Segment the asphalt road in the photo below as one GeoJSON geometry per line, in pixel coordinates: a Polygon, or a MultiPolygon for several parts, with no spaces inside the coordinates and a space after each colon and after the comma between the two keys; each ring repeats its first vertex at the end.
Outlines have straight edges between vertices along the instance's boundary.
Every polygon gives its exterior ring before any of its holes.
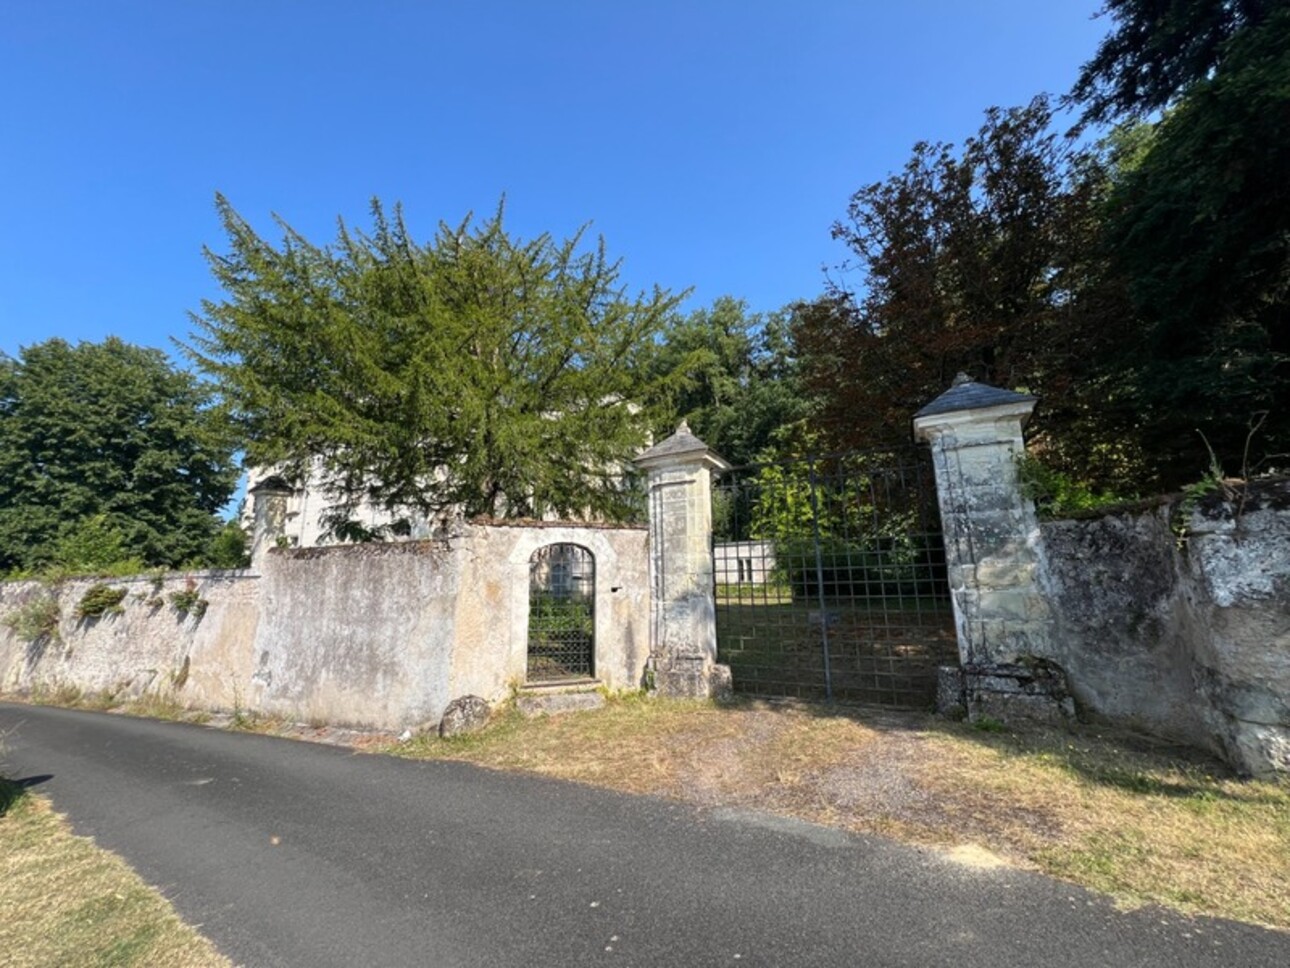
{"type": "Polygon", "coordinates": [[[7,774],[32,779],[81,832],[125,857],[233,960],[244,966],[748,966],[1037,966],[1290,966],[1290,935],[1228,922],[1186,918],[1154,908],[1123,914],[1102,898],[1035,874],[963,867],[932,852],[761,815],[723,813],[459,764],[413,762],[300,742],[86,712],[0,704],[7,774]]]}

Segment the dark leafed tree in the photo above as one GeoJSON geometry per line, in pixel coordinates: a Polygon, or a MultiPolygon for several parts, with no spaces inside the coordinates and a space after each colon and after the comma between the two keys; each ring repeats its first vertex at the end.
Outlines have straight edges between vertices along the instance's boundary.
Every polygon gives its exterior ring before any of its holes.
{"type": "Polygon", "coordinates": [[[1285,0],[1106,0],[1102,15],[1110,17],[1112,29],[1083,68],[1069,97],[1083,107],[1085,121],[1099,123],[1138,118],[1166,107],[1190,87],[1211,77],[1228,55],[1231,41],[1238,35],[1262,28],[1270,19],[1285,12],[1285,0]]]}
{"type": "Polygon", "coordinates": [[[1107,280],[1099,247],[1100,213],[1109,182],[1101,155],[1053,132],[1049,101],[1040,97],[1024,108],[989,110],[984,127],[957,152],[949,145],[919,144],[903,171],[857,192],[834,233],[853,253],[846,269],[857,276],[854,290],[834,283],[824,297],[800,309],[794,332],[807,388],[822,401],[818,422],[834,446],[873,446],[909,440],[911,414],[946,388],[958,370],[992,384],[1036,392],[1045,402],[1039,429],[1059,464],[1076,462],[1095,477],[1122,474],[1134,454],[1112,425],[1129,420],[1121,404],[1122,391],[1109,371],[1097,365],[1128,337],[1122,290],[1107,280]]]}
{"type": "Polygon", "coordinates": [[[211,408],[210,391],[190,374],[175,370],[160,351],[136,347],[112,337],[101,343],[70,344],[58,339],[23,348],[17,358],[0,357],[0,570],[37,568],[50,563],[92,568],[131,558],[152,565],[177,565],[204,557],[221,523],[215,515],[233,492],[237,473],[228,436],[219,412],[211,408]]]}
{"type": "Polygon", "coordinates": [[[415,242],[397,209],[392,218],[374,201],[371,233],[356,233],[343,225],[331,246],[316,246],[280,222],[284,237],[277,245],[264,240],[220,197],[216,202],[228,239],[228,251],[207,256],[226,298],[204,303],[188,351],[198,365],[217,379],[253,465],[281,464],[300,472],[314,460],[339,498],[338,523],[362,499],[397,515],[407,512],[523,517],[546,514],[615,516],[626,511],[623,465],[647,440],[652,415],[642,404],[652,398],[644,360],[678,298],[662,290],[631,297],[619,286],[619,263],[609,260],[604,245],[584,246],[582,233],[560,242],[547,235],[524,241],[505,232],[502,210],[480,223],[442,224],[430,243],[415,242]]]}
{"type": "Polygon", "coordinates": [[[1169,484],[1185,482],[1208,464],[1210,446],[1230,474],[1283,465],[1290,446],[1290,4],[1268,0],[1121,0],[1107,4],[1114,26],[1071,94],[1090,120],[1138,116],[1163,108],[1164,116],[1148,126],[1132,162],[1122,166],[1107,212],[1106,241],[1113,271],[1125,281],[1144,334],[1133,383],[1145,444],[1169,484]]]}

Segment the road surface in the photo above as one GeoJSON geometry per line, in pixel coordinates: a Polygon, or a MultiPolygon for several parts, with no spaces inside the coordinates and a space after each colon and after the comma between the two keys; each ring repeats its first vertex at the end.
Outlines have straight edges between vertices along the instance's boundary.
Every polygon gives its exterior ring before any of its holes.
{"type": "Polygon", "coordinates": [[[967,868],[930,851],[763,815],[715,811],[455,763],[417,762],[295,741],[103,714],[0,703],[4,771],[49,796],[77,830],[123,856],[234,961],[249,968],[343,966],[814,966],[931,968],[935,966],[1128,966],[1283,968],[1290,964],[1290,935],[1219,920],[1185,918],[1156,908],[1119,913],[1108,900],[1034,873],[967,868]]]}

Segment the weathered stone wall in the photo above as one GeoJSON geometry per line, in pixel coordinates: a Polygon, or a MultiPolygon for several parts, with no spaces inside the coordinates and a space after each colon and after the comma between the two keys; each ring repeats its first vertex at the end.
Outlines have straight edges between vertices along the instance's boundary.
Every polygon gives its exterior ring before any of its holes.
{"type": "Polygon", "coordinates": [[[94,580],[69,581],[52,590],[34,582],[0,583],[0,620],[35,598],[56,595],[60,610],[59,634],[30,643],[0,624],[0,692],[53,691],[61,686],[127,695],[163,690],[191,708],[226,710],[237,708],[296,719],[395,729],[436,723],[451,699],[471,694],[497,701],[525,679],[530,556],[540,546],[561,541],[583,545],[596,556],[596,676],[611,689],[640,686],[649,652],[647,533],[642,529],[554,526],[467,526],[443,540],[268,551],[258,572],[203,573],[169,577],[158,587],[147,577],[106,582],[127,591],[120,613],[77,622],[74,608],[94,580]],[[207,603],[204,615],[178,616],[168,597],[190,584],[207,603]]]}
{"type": "Polygon", "coordinates": [[[254,644],[255,667],[245,688],[248,707],[299,721],[317,720],[366,727],[403,727],[434,721],[452,696],[448,694],[454,638],[454,600],[460,576],[460,550],[446,541],[365,544],[269,552],[264,561],[260,606],[261,618],[254,644]]]}
{"type": "Polygon", "coordinates": [[[58,634],[27,641],[5,625],[0,625],[0,692],[53,691],[66,686],[89,692],[111,692],[136,697],[147,691],[175,689],[193,707],[223,709],[235,705],[237,686],[248,682],[251,669],[251,648],[258,626],[258,578],[245,572],[197,572],[156,581],[150,578],[111,579],[105,584],[127,590],[119,613],[77,620],[75,611],[86,591],[101,580],[80,579],[64,582],[54,590],[34,581],[0,582],[0,619],[12,615],[28,603],[53,596],[59,602],[58,634]],[[180,614],[169,600],[173,594],[192,590],[206,602],[204,614],[180,614]]]}
{"type": "Polygon", "coordinates": [[[451,675],[453,697],[472,694],[488,697],[505,695],[511,685],[522,682],[526,672],[530,558],[538,548],[555,543],[573,543],[591,551],[595,564],[595,599],[593,608],[596,650],[594,658],[595,678],[611,689],[640,688],[650,651],[649,612],[648,534],[644,528],[607,528],[550,524],[504,525],[472,526],[461,567],[460,589],[456,599],[456,649],[451,675]]]}
{"type": "Polygon", "coordinates": [[[1278,480],[1210,497],[1184,515],[1176,503],[1089,519],[1043,523],[1041,581],[1054,613],[1053,658],[1064,670],[1069,688],[1083,712],[1208,749],[1250,773],[1290,772],[1290,482],[1278,480]]]}

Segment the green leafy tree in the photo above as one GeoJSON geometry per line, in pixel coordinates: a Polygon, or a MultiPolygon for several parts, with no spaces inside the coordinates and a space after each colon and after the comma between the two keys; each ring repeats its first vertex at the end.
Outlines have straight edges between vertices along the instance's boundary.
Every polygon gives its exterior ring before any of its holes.
{"type": "Polygon", "coordinates": [[[131,550],[123,530],[107,514],[97,514],[76,522],[75,526],[64,531],[54,543],[50,563],[61,570],[71,572],[92,572],[109,568],[119,570],[124,566],[134,565],[136,570],[143,570],[145,565],[131,550]]]}
{"type": "Polygon", "coordinates": [[[505,232],[502,209],[480,223],[442,224],[428,244],[413,240],[398,209],[391,217],[374,201],[369,234],[341,227],[331,246],[316,246],[279,221],[284,236],[278,245],[263,240],[221,196],[216,202],[228,239],[228,252],[206,254],[226,298],[203,303],[188,350],[194,362],[217,379],[252,465],[283,465],[300,474],[313,460],[340,501],[334,517],[339,527],[363,499],[397,514],[514,516],[626,514],[630,501],[623,484],[623,465],[647,439],[653,415],[643,403],[655,398],[644,368],[653,343],[678,299],[661,289],[629,298],[602,243],[585,248],[581,232],[561,242],[547,235],[524,241],[505,232]]]}
{"type": "Polygon", "coordinates": [[[210,391],[190,374],[173,368],[162,353],[110,338],[100,343],[69,344],[59,338],[23,348],[16,358],[0,357],[0,571],[38,568],[54,562],[70,568],[96,568],[136,558],[153,565],[176,565],[200,556],[220,524],[215,514],[231,496],[237,477],[230,441],[220,413],[211,406],[210,391]]]}
{"type": "Polygon", "coordinates": [[[1114,26],[1091,59],[1085,63],[1068,99],[1083,107],[1085,122],[1101,123],[1141,117],[1169,106],[1180,94],[1209,79],[1224,63],[1235,37],[1261,28],[1270,20],[1285,13],[1284,0],[1106,0],[1102,13],[1110,17],[1114,26]]]}
{"type": "Polygon", "coordinates": [[[776,430],[805,416],[811,408],[798,380],[790,333],[790,311],[784,310],[767,314],[749,312],[744,302],[728,296],[717,299],[712,306],[675,319],[667,328],[651,365],[670,393],[668,418],[684,417],[697,435],[733,464],[750,463],[767,446],[776,430]]]}
{"type": "Polygon", "coordinates": [[[233,569],[246,567],[250,565],[249,542],[248,536],[235,518],[226,522],[213,536],[203,557],[205,564],[218,569],[233,569]]]}
{"type": "Polygon", "coordinates": [[[719,521],[719,540],[766,540],[773,544],[778,579],[800,597],[833,596],[919,595],[935,588],[929,564],[940,551],[939,538],[927,524],[930,508],[920,505],[918,488],[910,487],[909,474],[915,471],[903,449],[824,454],[819,435],[802,422],[777,432],[753,475],[732,490],[718,490],[717,512],[725,512],[725,521],[719,521]]]}

